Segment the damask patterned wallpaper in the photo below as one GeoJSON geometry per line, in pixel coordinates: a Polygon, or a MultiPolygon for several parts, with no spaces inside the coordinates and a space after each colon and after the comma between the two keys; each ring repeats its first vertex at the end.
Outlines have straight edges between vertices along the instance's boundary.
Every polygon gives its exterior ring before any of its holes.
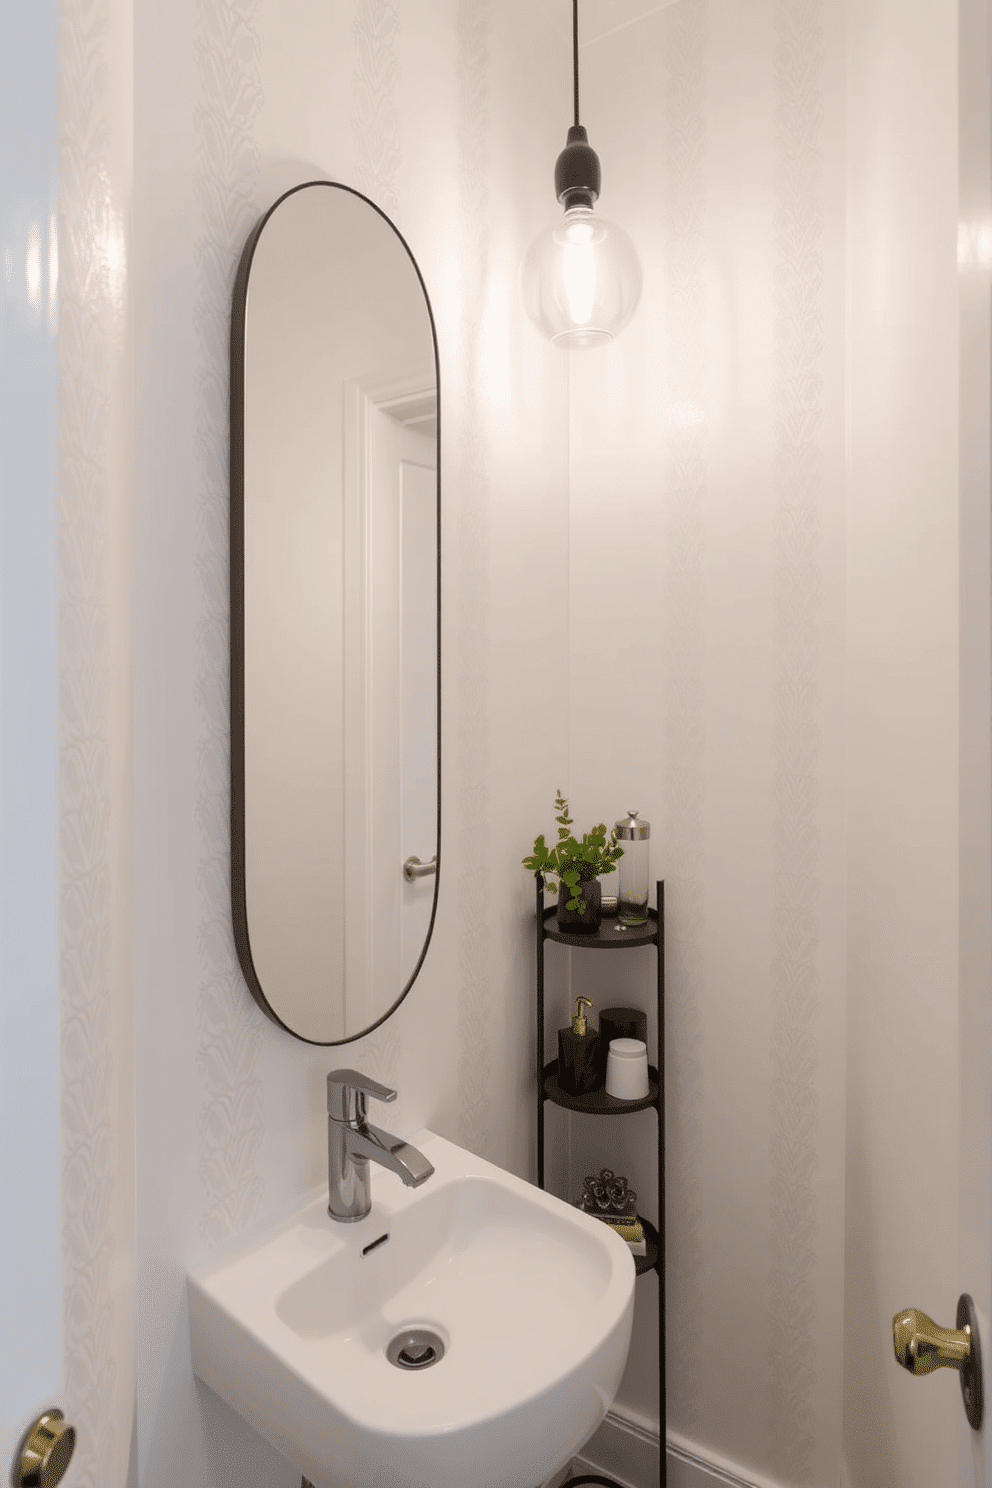
{"type": "Polygon", "coordinates": [[[326,1172],[325,1072],[349,1062],[400,1090],[386,1124],[407,1133],[426,1123],[525,1174],[532,1168],[530,882],[518,863],[543,816],[563,759],[565,685],[547,677],[547,648],[562,649],[567,633],[567,365],[526,326],[516,298],[516,263],[554,204],[548,185],[554,144],[537,159],[532,140],[546,134],[549,28],[525,6],[359,0],[336,7],[305,0],[184,0],[169,9],[139,4],[136,25],[135,195],[136,433],[135,769],[136,791],[137,1472],[141,1486],[292,1484],[293,1472],[192,1378],[183,1286],[186,1269],[220,1240],[271,1214],[326,1172]],[[443,522],[443,810],[441,905],[433,944],[414,991],[388,1023],[346,1050],[319,1050],[294,1042],[256,1010],[239,975],[230,926],[228,861],[227,488],[228,315],[235,268],[251,224],[288,185],[319,176],[357,186],[391,214],[419,260],[433,303],[441,354],[443,522]]]}
{"type": "Polygon", "coordinates": [[[195,815],[199,844],[195,874],[199,912],[197,945],[199,963],[197,1065],[200,1084],[198,1175],[203,1202],[200,1225],[205,1242],[217,1242],[243,1226],[257,1212],[264,1182],[258,1165],[263,1133],[263,1087],[256,1067],[262,1020],[254,1007],[246,1018],[243,987],[233,951],[230,900],[229,839],[224,837],[229,798],[229,733],[224,704],[228,682],[228,477],[224,433],[228,420],[231,248],[244,240],[255,223],[259,150],[254,134],[262,101],[260,49],[257,34],[258,0],[204,0],[197,8],[193,45],[197,91],[193,116],[194,155],[191,163],[198,216],[195,249],[197,271],[192,309],[197,335],[194,444],[198,474],[195,543],[197,673],[194,685],[199,727],[194,753],[196,776],[195,815]]]}
{"type": "Polygon", "coordinates": [[[79,1434],[72,1481],[87,1488],[126,1480],[134,1401],[134,1260],[131,942],[131,732],[130,431],[128,421],[131,350],[127,283],[129,250],[128,207],[131,179],[130,9],[107,0],[72,0],[60,7],[60,205],[58,229],[59,442],[61,1001],[63,1339],[65,1412],[79,1434]]]}
{"type": "MultiPolygon", "coordinates": [[[[227,754],[227,319],[235,266],[251,223],[287,185],[321,175],[358,186],[392,214],[419,258],[432,298],[441,346],[444,592],[442,894],[434,942],[415,990],[393,1019],[346,1056],[402,1093],[389,1118],[400,1131],[425,1123],[524,1174],[533,1171],[531,886],[519,864],[560,785],[593,820],[639,806],[654,824],[653,863],[668,893],[670,1426],[678,1437],[771,1484],[835,1484],[840,1438],[840,1336],[824,1326],[843,1309],[843,1035],[839,813],[841,410],[838,167],[837,19],[824,0],[687,1],[638,13],[585,48],[584,113],[604,165],[603,207],[637,238],[646,270],[643,312],[614,349],[568,364],[523,323],[514,280],[522,250],[554,212],[549,174],[568,118],[568,59],[549,7],[489,0],[172,0],[73,0],[64,7],[63,426],[63,1014],[67,1396],[81,1423],[79,1483],[122,1483],[136,1398],[140,1488],[297,1488],[293,1471],[191,1378],[184,1273],[216,1242],[273,1213],[324,1171],[323,1079],[334,1053],[294,1044],[255,1009],[238,972],[229,921],[227,754]],[[720,1346],[727,1325],[750,1342],[745,1354],[720,1346]],[[131,983],[133,979],[134,1146],[131,1152],[131,983]],[[134,617],[133,759],[128,685],[134,617]],[[127,861],[133,772],[134,864],[127,861]],[[134,354],[133,413],[124,389],[134,354]]],[[[651,1426],[654,1340],[646,1307],[617,1409],[651,1426]]],[[[644,971],[593,996],[644,996],[644,971]]],[[[648,1139],[638,1127],[628,1157],[642,1162],[648,1139]]]]}
{"type": "MultiPolygon", "coordinates": [[[[837,730],[843,695],[842,525],[843,369],[834,332],[843,318],[842,223],[827,207],[840,177],[841,98],[830,82],[842,45],[835,15],[819,0],[725,6],[710,0],[684,0],[606,35],[587,49],[584,113],[604,164],[602,205],[637,241],[645,270],[642,308],[620,341],[572,366],[571,753],[574,804],[593,821],[636,807],[652,822],[652,875],[666,880],[668,1054],[667,1157],[669,1428],[677,1444],[765,1483],[835,1484],[841,1421],[840,1332],[827,1326],[843,1309],[843,1032],[843,763],[837,730]],[[618,596],[608,618],[594,614],[595,595],[618,596]]],[[[651,1419],[656,1334],[639,1327],[617,1409],[651,1419]]],[[[643,1185],[653,1162],[654,1131],[647,1123],[596,1154],[643,1185]]],[[[650,1000],[649,967],[620,975],[596,966],[583,986],[596,1001],[650,1000]]]]}

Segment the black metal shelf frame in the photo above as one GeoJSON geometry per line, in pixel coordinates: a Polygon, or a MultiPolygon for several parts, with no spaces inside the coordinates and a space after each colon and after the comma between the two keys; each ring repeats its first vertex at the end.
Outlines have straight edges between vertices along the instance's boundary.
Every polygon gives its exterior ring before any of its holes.
{"type": "MultiPolygon", "coordinates": [[[[638,1276],[653,1268],[659,1275],[659,1402],[660,1448],[659,1485],[666,1488],[665,1274],[665,1118],[664,1105],[665,1033],[664,1007],[665,989],[664,881],[656,883],[656,908],[648,908],[648,925],[636,928],[620,927],[616,921],[605,918],[595,934],[569,934],[558,929],[555,906],[544,908],[543,881],[538,875],[536,892],[537,1118],[537,1152],[538,1186],[545,1189],[545,1105],[549,1101],[565,1109],[592,1115],[618,1116],[653,1107],[657,1117],[658,1205],[658,1228],[640,1215],[647,1240],[648,1256],[634,1258],[638,1276]],[[593,951],[617,951],[652,944],[656,949],[657,983],[657,1065],[649,1065],[649,1095],[641,1100],[623,1101],[599,1091],[583,1096],[573,1096],[561,1090],[557,1080],[558,1061],[545,1062],[545,1006],[544,983],[545,945],[548,940],[571,947],[593,951]]],[[[589,1477],[571,1481],[609,1483],[609,1478],[589,1477]]]]}

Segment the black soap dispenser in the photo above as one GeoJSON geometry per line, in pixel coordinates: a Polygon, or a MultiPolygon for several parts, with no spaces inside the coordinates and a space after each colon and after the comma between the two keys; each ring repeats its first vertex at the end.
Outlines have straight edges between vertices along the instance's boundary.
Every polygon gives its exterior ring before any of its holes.
{"type": "Polygon", "coordinates": [[[587,1094],[601,1087],[602,1079],[599,1056],[600,1035],[590,1028],[583,1007],[592,1007],[591,999],[580,996],[575,999],[575,1010],[570,1028],[560,1029],[558,1033],[559,1058],[558,1063],[558,1083],[563,1092],[575,1096],[587,1094]]]}

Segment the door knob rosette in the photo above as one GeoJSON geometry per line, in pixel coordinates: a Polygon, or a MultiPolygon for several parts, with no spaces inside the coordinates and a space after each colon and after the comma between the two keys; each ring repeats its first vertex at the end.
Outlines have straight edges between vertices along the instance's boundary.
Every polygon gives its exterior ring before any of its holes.
{"type": "Polygon", "coordinates": [[[76,1437],[75,1429],[65,1421],[61,1410],[53,1408],[40,1415],[30,1428],[22,1444],[12,1479],[17,1488],[55,1488],[67,1470],[74,1449],[76,1437]]]}
{"type": "Polygon", "coordinates": [[[897,1362],[911,1374],[922,1376],[944,1367],[959,1370],[966,1415],[972,1428],[981,1429],[983,1406],[981,1353],[974,1303],[968,1294],[962,1294],[958,1301],[955,1330],[947,1329],[936,1324],[927,1314],[916,1308],[904,1309],[893,1317],[893,1345],[897,1362]]]}

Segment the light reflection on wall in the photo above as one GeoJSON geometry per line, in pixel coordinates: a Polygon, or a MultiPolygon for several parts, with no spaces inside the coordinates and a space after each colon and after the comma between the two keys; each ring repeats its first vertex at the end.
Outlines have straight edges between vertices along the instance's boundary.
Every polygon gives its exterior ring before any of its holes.
{"type": "Polygon", "coordinates": [[[31,222],[28,227],[25,263],[25,276],[28,302],[33,310],[40,311],[42,301],[42,267],[40,230],[37,222],[31,222]]]}
{"type": "Polygon", "coordinates": [[[669,426],[681,432],[690,434],[702,430],[706,423],[706,413],[702,404],[697,400],[676,401],[668,405],[665,411],[665,417],[669,426]]]}
{"type": "Polygon", "coordinates": [[[515,282],[511,265],[505,257],[496,259],[496,269],[480,289],[482,304],[479,331],[476,345],[481,352],[476,369],[479,379],[478,390],[496,426],[509,416],[509,412],[518,395],[512,370],[511,345],[511,330],[514,302],[512,296],[515,282]]]}
{"type": "Polygon", "coordinates": [[[11,239],[2,245],[3,279],[7,296],[16,303],[20,301],[23,287],[24,305],[36,321],[44,314],[49,332],[54,336],[58,328],[58,234],[55,210],[49,212],[47,222],[33,219],[12,223],[11,239]]]}
{"type": "Polygon", "coordinates": [[[125,280],[125,240],[123,223],[119,217],[110,214],[104,224],[100,235],[102,251],[102,261],[105,275],[108,297],[118,311],[123,307],[125,280]]]}
{"type": "Polygon", "coordinates": [[[992,265],[992,224],[987,220],[960,223],[958,229],[958,265],[961,270],[977,267],[986,268],[992,265]]]}
{"type": "Polygon", "coordinates": [[[48,285],[48,316],[49,328],[53,336],[57,334],[58,326],[58,279],[59,263],[57,221],[54,211],[49,214],[48,233],[48,256],[49,262],[48,285]]]}

